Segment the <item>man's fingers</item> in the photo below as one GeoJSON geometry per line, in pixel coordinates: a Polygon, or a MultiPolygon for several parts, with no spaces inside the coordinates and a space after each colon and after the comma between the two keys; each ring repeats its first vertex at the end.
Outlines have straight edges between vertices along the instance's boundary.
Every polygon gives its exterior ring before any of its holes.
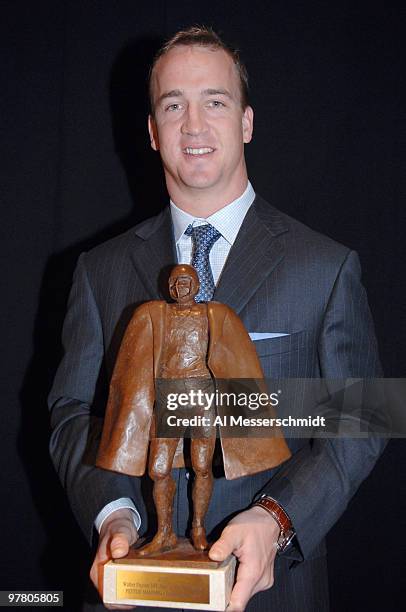
{"type": "Polygon", "coordinates": [[[237,576],[237,581],[234,587],[231,595],[230,602],[227,608],[227,612],[241,612],[246,609],[247,604],[253,593],[253,588],[255,584],[250,579],[246,578],[240,579],[237,576]]]}
{"type": "Polygon", "coordinates": [[[230,539],[226,540],[226,539],[221,538],[213,544],[209,551],[209,556],[212,560],[217,561],[223,561],[233,552],[234,548],[234,544],[230,539]]]}
{"type": "Polygon", "coordinates": [[[258,592],[270,588],[273,584],[273,564],[265,565],[256,558],[252,551],[248,550],[240,554],[236,580],[231,596],[227,612],[240,612],[245,609],[251,597],[258,592]]]}
{"type": "Polygon", "coordinates": [[[101,599],[103,599],[104,581],[104,564],[108,561],[106,560],[102,560],[104,561],[99,561],[97,564],[96,577],[96,586],[100,595],[101,599]]]}
{"type": "Polygon", "coordinates": [[[209,556],[212,560],[219,561],[224,561],[227,557],[238,549],[240,545],[240,539],[238,535],[238,530],[234,529],[235,528],[226,527],[223,531],[220,538],[212,545],[209,551],[209,556]]]}
{"type": "Polygon", "coordinates": [[[96,587],[97,583],[97,574],[98,568],[97,570],[97,565],[96,561],[94,561],[91,568],[90,573],[90,577],[92,582],[96,587]]]}
{"type": "Polygon", "coordinates": [[[124,530],[114,534],[109,538],[107,533],[102,537],[100,541],[98,550],[90,571],[90,578],[102,597],[103,590],[103,566],[109,559],[114,558],[116,559],[125,556],[129,551],[131,535],[124,530]]]}
{"type": "Polygon", "coordinates": [[[112,558],[115,559],[120,558],[128,554],[130,542],[127,534],[123,533],[116,533],[112,538],[110,544],[110,549],[112,558]]]}

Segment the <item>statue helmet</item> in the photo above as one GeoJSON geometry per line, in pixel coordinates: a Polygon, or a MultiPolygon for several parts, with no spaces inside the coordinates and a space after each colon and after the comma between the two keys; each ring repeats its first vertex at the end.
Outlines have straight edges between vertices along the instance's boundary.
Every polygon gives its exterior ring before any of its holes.
{"type": "Polygon", "coordinates": [[[193,266],[186,264],[178,264],[172,268],[169,279],[169,287],[179,276],[185,276],[191,278],[192,282],[192,291],[195,296],[199,292],[200,283],[197,272],[193,266]]]}

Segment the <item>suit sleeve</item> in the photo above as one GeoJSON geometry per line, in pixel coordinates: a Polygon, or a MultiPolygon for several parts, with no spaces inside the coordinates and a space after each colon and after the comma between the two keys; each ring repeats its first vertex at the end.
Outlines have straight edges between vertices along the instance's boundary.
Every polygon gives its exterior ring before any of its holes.
{"type": "MultiPolygon", "coordinates": [[[[297,534],[297,540],[302,554],[305,559],[320,542],[342,514],[361,483],[369,474],[385,445],[385,440],[376,436],[371,436],[366,439],[336,438],[322,439],[318,438],[311,441],[298,451],[282,468],[266,487],[265,492],[275,498],[289,514],[297,534]]],[[[373,378],[382,376],[373,324],[365,292],[360,280],[360,264],[356,253],[349,252],[339,272],[327,306],[319,339],[318,354],[323,378],[373,378]]]]}
{"type": "Polygon", "coordinates": [[[66,491],[74,514],[88,540],[92,540],[94,520],[102,508],[108,503],[116,499],[124,497],[132,498],[141,515],[144,526],[146,521],[139,480],[94,467],[94,460],[101,429],[101,422],[91,414],[97,386],[104,372],[103,363],[104,349],[102,327],[96,303],[89,282],[86,270],[86,255],[81,255],[75,273],[62,335],[64,355],[57,372],[49,398],[49,405],[51,412],[51,425],[50,454],[62,484],[66,491]]]}

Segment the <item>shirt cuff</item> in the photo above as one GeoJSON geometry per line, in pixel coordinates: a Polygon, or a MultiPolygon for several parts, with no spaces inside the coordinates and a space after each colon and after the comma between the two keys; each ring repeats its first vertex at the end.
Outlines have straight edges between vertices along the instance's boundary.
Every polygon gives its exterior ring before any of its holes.
{"type": "Polygon", "coordinates": [[[127,508],[131,510],[135,527],[139,531],[141,524],[141,518],[132,500],[129,498],[122,497],[107,504],[99,513],[94,521],[94,525],[96,529],[99,533],[104,522],[113,512],[119,509],[127,508]]]}

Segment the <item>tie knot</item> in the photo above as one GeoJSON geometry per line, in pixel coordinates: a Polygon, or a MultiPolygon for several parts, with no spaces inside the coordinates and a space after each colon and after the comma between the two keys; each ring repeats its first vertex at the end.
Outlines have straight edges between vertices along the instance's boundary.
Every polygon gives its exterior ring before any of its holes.
{"type": "Polygon", "coordinates": [[[192,227],[190,224],[185,231],[185,234],[192,237],[195,249],[199,251],[208,250],[209,252],[215,242],[220,238],[221,234],[216,228],[209,224],[204,225],[192,227]]]}

